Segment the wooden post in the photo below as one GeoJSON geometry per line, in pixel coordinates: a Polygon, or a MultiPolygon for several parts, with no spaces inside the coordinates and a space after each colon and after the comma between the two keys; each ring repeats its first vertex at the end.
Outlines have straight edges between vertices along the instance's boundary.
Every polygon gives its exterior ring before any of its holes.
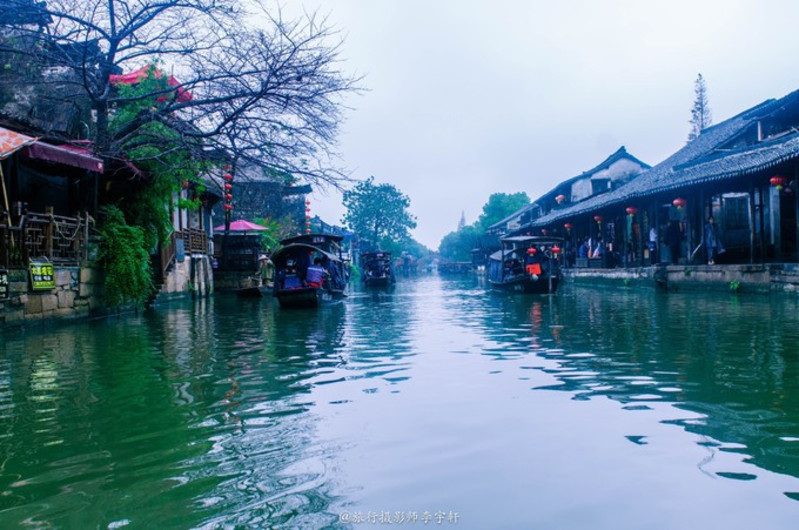
{"type": "Polygon", "coordinates": [[[749,228],[750,264],[754,264],[755,235],[755,227],[754,223],[755,217],[754,194],[754,185],[750,182],[748,193],[748,218],[749,228]]]}
{"type": "Polygon", "coordinates": [[[45,213],[50,216],[45,235],[45,247],[46,257],[52,261],[53,257],[53,240],[55,225],[55,221],[53,217],[54,209],[51,205],[45,208],[45,213]]]}

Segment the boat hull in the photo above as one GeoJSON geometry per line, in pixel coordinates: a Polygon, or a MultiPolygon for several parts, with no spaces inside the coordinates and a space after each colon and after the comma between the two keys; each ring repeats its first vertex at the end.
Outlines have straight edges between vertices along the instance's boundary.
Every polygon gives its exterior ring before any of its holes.
{"type": "Polygon", "coordinates": [[[492,288],[496,290],[508,292],[528,294],[552,294],[556,292],[559,285],[560,278],[554,276],[550,278],[539,276],[536,280],[528,277],[517,278],[499,282],[497,281],[489,281],[492,288]]]}
{"type": "Polygon", "coordinates": [[[243,287],[238,289],[237,288],[235,292],[238,297],[245,298],[261,298],[271,296],[273,287],[270,285],[265,285],[263,286],[257,286],[243,287]]]}
{"type": "Polygon", "coordinates": [[[346,296],[342,291],[328,290],[323,288],[305,287],[296,289],[279,289],[274,292],[274,295],[277,299],[281,308],[293,309],[314,308],[322,305],[335,303],[340,301],[346,296]]]}
{"type": "Polygon", "coordinates": [[[372,277],[366,278],[362,281],[366,287],[387,287],[393,284],[394,282],[393,278],[389,276],[382,277],[372,277]]]}

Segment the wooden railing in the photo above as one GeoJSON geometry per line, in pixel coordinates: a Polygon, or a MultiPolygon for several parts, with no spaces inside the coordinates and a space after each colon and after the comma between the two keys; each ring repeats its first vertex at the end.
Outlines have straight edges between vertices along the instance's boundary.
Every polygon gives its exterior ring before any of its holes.
{"type": "Polygon", "coordinates": [[[159,246],[160,262],[160,279],[165,278],[168,271],[176,257],[177,251],[177,246],[176,242],[180,233],[174,232],[169,237],[168,241],[159,246]]]}
{"type": "Polygon", "coordinates": [[[77,265],[86,259],[89,224],[93,222],[88,214],[71,217],[55,215],[50,211],[44,213],[28,212],[19,217],[17,224],[0,224],[0,266],[7,268],[26,268],[30,259],[46,259],[54,263],[67,266],[77,265]]]}
{"type": "Polygon", "coordinates": [[[208,241],[207,234],[204,230],[196,228],[183,229],[184,248],[187,253],[196,254],[204,254],[208,253],[208,241]]]}

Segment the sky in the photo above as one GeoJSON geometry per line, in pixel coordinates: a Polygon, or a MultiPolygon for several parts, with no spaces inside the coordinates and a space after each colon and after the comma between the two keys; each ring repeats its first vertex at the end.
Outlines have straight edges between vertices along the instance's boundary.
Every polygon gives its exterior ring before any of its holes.
{"type": "MultiPolygon", "coordinates": [[[[685,145],[697,74],[704,76],[714,124],[768,99],[781,97],[799,88],[799,2],[792,0],[596,0],[286,0],[284,16],[307,12],[327,16],[327,23],[343,37],[339,68],[348,75],[362,76],[361,93],[348,95],[337,150],[353,177],[391,184],[411,199],[410,211],[419,224],[411,236],[430,249],[437,249],[442,237],[456,229],[463,213],[467,224],[474,223],[491,194],[525,192],[534,200],[559,183],[595,166],[623,145],[634,156],[653,166],[685,145]]],[[[345,212],[340,194],[330,189],[313,192],[311,213],[338,225],[345,212]]]]}

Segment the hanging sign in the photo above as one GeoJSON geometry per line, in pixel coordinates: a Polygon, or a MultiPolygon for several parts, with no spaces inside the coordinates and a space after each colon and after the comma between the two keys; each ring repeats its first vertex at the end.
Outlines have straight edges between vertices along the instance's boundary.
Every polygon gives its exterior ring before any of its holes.
{"type": "Polygon", "coordinates": [[[34,291],[39,290],[51,290],[55,288],[54,268],[52,263],[48,262],[31,261],[29,265],[29,271],[32,288],[34,291]]]}
{"type": "Polygon", "coordinates": [[[9,295],[8,271],[4,269],[0,269],[0,300],[4,300],[8,299],[9,295]]]}

